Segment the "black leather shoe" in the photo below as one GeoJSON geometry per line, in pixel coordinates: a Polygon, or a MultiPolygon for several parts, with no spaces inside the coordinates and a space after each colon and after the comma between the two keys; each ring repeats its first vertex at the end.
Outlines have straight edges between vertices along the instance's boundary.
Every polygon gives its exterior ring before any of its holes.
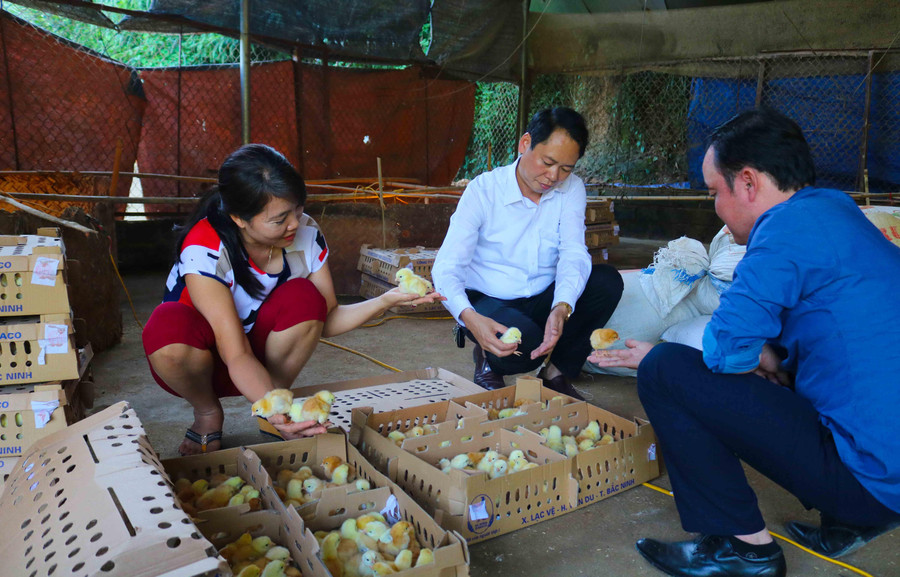
{"type": "Polygon", "coordinates": [[[784,577],[786,573],[786,565],[781,549],[771,556],[754,558],[740,555],[735,551],[728,536],[702,536],[693,541],[666,543],[650,539],[640,539],[636,544],[637,549],[653,566],[670,575],[681,577],[784,577]]]}
{"type": "Polygon", "coordinates": [[[475,364],[474,379],[474,383],[488,390],[493,390],[505,387],[505,382],[501,376],[493,372],[485,356],[481,347],[476,342],[473,352],[473,359],[475,364]]]}
{"type": "Polygon", "coordinates": [[[542,378],[545,386],[561,394],[567,395],[578,400],[585,400],[571,384],[567,378],[561,374],[551,379],[542,378]]]}
{"type": "Polygon", "coordinates": [[[790,536],[800,544],[822,555],[832,558],[837,558],[850,553],[880,535],[890,531],[900,525],[900,521],[877,527],[861,527],[842,524],[823,513],[820,527],[794,521],[786,522],[785,527],[790,536]]]}

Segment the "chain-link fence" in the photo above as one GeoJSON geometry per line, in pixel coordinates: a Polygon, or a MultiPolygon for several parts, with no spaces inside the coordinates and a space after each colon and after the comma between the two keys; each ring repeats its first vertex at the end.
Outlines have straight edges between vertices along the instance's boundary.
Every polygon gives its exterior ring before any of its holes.
{"type": "MultiPolygon", "coordinates": [[[[241,144],[240,48],[237,40],[213,34],[167,35],[116,31],[12,6],[19,16],[0,10],[0,129],[13,137],[0,139],[0,168],[18,170],[113,171],[200,177],[213,177],[224,158],[241,144]]],[[[281,150],[308,179],[359,178],[395,177],[413,178],[423,184],[446,185],[455,175],[464,158],[473,116],[473,83],[429,77],[420,68],[327,62],[253,43],[251,47],[250,138],[281,150]]],[[[143,196],[176,197],[195,196],[205,184],[181,180],[141,178],[143,196]]],[[[191,209],[182,205],[151,205],[148,212],[177,212],[191,209]]],[[[122,177],[117,188],[118,195],[128,195],[130,181],[122,177]]]]}
{"type": "Polygon", "coordinates": [[[666,184],[703,189],[701,170],[705,138],[717,126],[739,112],[758,103],[774,107],[797,121],[804,130],[816,163],[819,184],[849,190],[890,191],[900,186],[900,101],[897,96],[900,83],[900,55],[895,53],[857,51],[765,55],[754,58],[714,59],[645,66],[643,70],[595,76],[539,76],[532,85],[531,112],[545,106],[568,105],[584,113],[591,133],[591,143],[577,171],[590,182],[638,185],[666,184]]]}
{"type": "MultiPolygon", "coordinates": [[[[16,8],[29,22],[0,11],[3,56],[0,60],[0,130],[13,137],[0,141],[0,167],[21,170],[112,171],[117,159],[121,171],[212,177],[225,155],[240,145],[239,42],[216,34],[165,35],[115,31],[16,8]],[[51,28],[65,38],[45,32],[40,26],[51,28]]],[[[892,190],[900,184],[900,102],[900,57],[897,53],[850,51],[770,55],[651,64],[633,70],[599,71],[594,75],[535,76],[529,89],[530,114],[545,106],[569,105],[584,113],[592,140],[577,170],[588,182],[639,185],[673,184],[702,189],[703,140],[715,126],[756,103],[771,105],[797,120],[805,131],[815,156],[820,184],[846,189],[892,190]]],[[[511,162],[516,156],[519,87],[510,83],[470,83],[425,77],[417,68],[329,64],[255,43],[251,48],[251,139],[273,144],[301,168],[307,178],[374,177],[380,157],[384,176],[412,177],[429,184],[442,185],[511,162]]],[[[194,196],[200,184],[143,179],[145,196],[194,196]]],[[[130,182],[121,178],[117,192],[126,195],[130,182]]]]}

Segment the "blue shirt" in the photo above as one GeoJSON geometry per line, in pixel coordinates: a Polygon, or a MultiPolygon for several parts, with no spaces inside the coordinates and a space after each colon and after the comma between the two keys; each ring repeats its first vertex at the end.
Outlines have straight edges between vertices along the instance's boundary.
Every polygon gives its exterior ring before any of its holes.
{"type": "Polygon", "coordinates": [[[516,179],[517,160],[511,164],[480,175],[470,182],[460,200],[432,269],[432,276],[436,290],[448,299],[443,304],[458,321],[461,312],[471,306],[464,289],[473,289],[495,298],[509,300],[539,294],[555,281],[553,303],[566,302],[574,308],[585,287],[592,268],[590,256],[585,245],[585,223],[586,191],[582,180],[573,173],[554,188],[543,193],[537,205],[523,195],[516,179]]]}
{"type": "Polygon", "coordinates": [[[724,294],[703,336],[704,360],[713,372],[738,373],[755,369],[763,346],[767,341],[788,351],[783,367],[795,375],[795,391],[813,404],[823,425],[831,429],[840,458],[869,492],[886,506],[900,513],[900,306],[900,249],[885,238],[848,196],[840,191],[807,187],[765,212],[756,222],[748,238],[747,254],[737,266],[732,288],[724,294]]]}

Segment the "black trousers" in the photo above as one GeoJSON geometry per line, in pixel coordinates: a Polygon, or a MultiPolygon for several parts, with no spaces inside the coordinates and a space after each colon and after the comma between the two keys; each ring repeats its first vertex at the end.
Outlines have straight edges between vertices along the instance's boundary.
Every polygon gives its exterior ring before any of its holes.
{"type": "MultiPolygon", "coordinates": [[[[551,362],[568,378],[576,378],[591,350],[589,338],[594,329],[603,327],[614,311],[622,295],[623,281],[617,270],[610,265],[594,265],[582,295],[574,305],[574,312],[564,327],[563,333],[551,354],[551,362]]],[[[465,291],[475,311],[509,327],[518,327],[522,333],[522,342],[517,349],[522,353],[501,358],[486,352],[492,371],[499,375],[519,374],[534,370],[543,362],[544,356],[531,360],[529,355],[543,341],[546,322],[553,304],[555,282],[541,293],[530,297],[508,300],[497,299],[473,290],[465,291]]],[[[474,341],[470,332],[466,331],[468,337],[474,341]]]]}
{"type": "Polygon", "coordinates": [[[900,514],[881,504],[861,485],[839,458],[830,430],[819,423],[819,415],[808,401],[788,388],[782,387],[754,374],[715,374],[706,367],[700,351],[683,345],[662,343],[653,348],[640,365],[638,372],[638,393],[656,434],[666,465],[684,531],[720,535],[752,534],[763,529],[765,524],[741,464],[742,460],[796,496],[806,508],[815,508],[847,524],[863,526],[878,526],[900,518],[900,514]]]}

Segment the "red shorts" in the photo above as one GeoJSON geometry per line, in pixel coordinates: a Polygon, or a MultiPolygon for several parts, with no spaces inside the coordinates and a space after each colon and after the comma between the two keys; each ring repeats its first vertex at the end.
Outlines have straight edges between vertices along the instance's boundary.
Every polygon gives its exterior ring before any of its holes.
{"type": "MultiPolygon", "coordinates": [[[[231,380],[226,366],[217,352],[214,333],[208,321],[194,307],[178,302],[165,302],[156,307],[143,330],[142,337],[145,353],[148,356],[165,346],[177,343],[212,352],[214,358],[213,379],[213,389],[218,397],[242,396],[231,380]]],[[[325,321],[327,310],[326,301],[312,282],[302,277],[282,284],[273,291],[260,307],[253,327],[247,335],[254,355],[265,365],[265,344],[270,333],[282,331],[301,323],[312,320],[325,321]]],[[[154,379],[164,390],[176,396],[180,396],[169,387],[153,369],[151,364],[150,369],[154,379]]]]}

